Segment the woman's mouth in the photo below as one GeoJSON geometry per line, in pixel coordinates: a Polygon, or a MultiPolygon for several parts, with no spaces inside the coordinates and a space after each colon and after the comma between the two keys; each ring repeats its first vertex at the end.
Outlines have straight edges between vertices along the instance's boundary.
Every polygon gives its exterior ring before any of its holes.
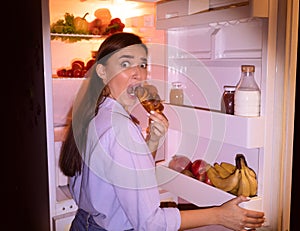
{"type": "Polygon", "coordinates": [[[137,87],[140,87],[142,85],[138,84],[134,84],[136,85],[132,85],[128,86],[127,91],[127,93],[131,96],[136,96],[136,92],[135,92],[137,87]]]}

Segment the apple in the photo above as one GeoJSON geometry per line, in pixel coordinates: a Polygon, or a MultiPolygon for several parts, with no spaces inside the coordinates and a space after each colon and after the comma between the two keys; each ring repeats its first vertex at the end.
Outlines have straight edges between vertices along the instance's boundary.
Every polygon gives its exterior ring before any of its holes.
{"type": "Polygon", "coordinates": [[[207,181],[208,177],[207,176],[207,171],[208,163],[202,159],[197,159],[193,161],[191,166],[190,169],[193,174],[197,180],[198,178],[198,180],[203,182],[207,181]]]}

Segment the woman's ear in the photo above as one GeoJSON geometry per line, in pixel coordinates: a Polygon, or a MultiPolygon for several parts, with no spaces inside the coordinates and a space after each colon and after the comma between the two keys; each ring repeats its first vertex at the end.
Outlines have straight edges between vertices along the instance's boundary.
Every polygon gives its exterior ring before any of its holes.
{"type": "Polygon", "coordinates": [[[101,79],[103,80],[104,84],[107,84],[107,78],[105,68],[106,67],[102,64],[97,64],[96,68],[96,72],[101,79]]]}

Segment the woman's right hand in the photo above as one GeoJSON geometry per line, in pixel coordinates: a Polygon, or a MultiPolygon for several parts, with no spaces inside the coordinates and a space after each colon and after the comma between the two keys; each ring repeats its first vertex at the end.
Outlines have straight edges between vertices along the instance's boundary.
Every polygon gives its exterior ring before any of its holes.
{"type": "Polygon", "coordinates": [[[235,230],[241,231],[246,230],[254,230],[257,228],[261,227],[265,221],[264,214],[264,212],[257,211],[251,210],[246,209],[239,206],[240,203],[249,201],[249,198],[243,196],[239,196],[239,197],[234,198],[226,202],[216,209],[220,211],[219,212],[217,216],[219,216],[220,224],[230,229],[235,230]]]}

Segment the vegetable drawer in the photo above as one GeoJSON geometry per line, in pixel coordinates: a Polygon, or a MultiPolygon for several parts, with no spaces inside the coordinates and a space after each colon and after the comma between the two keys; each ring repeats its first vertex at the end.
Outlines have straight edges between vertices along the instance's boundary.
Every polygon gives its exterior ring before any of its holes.
{"type": "MultiPolygon", "coordinates": [[[[175,171],[167,167],[167,165],[159,164],[156,168],[156,176],[158,181],[159,187],[174,194],[175,195],[187,201],[200,207],[205,207],[209,206],[220,205],[225,202],[232,198],[237,197],[236,196],[214,187],[195,179],[175,171]]],[[[257,210],[262,210],[262,199],[258,196],[256,197],[252,197],[250,201],[240,204],[240,206],[245,208],[257,210]]]]}

